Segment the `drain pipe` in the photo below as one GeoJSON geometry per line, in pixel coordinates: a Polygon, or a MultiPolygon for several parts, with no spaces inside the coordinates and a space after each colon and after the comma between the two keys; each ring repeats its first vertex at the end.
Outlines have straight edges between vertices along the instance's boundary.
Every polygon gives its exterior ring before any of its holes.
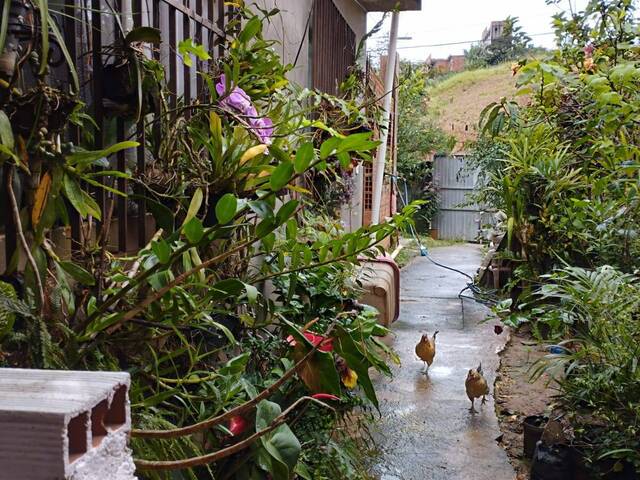
{"type": "Polygon", "coordinates": [[[386,68],[384,86],[385,97],[383,103],[383,117],[380,126],[380,139],[381,143],[377,149],[374,178],[374,185],[372,199],[371,225],[380,223],[380,210],[388,139],[390,114],[392,104],[396,59],[396,51],[399,17],[399,13],[397,10],[392,13],[390,34],[386,68]]]}

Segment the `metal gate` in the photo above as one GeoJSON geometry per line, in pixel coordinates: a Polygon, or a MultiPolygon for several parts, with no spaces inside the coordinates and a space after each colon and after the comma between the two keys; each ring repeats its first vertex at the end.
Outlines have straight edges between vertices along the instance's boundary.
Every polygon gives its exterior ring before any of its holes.
{"type": "Polygon", "coordinates": [[[482,212],[480,206],[474,203],[469,203],[469,196],[476,188],[478,177],[478,171],[473,171],[467,168],[464,155],[454,155],[452,156],[436,156],[434,160],[433,181],[438,195],[439,205],[438,212],[434,218],[432,228],[437,229],[437,234],[439,239],[477,241],[481,231],[482,221],[482,212]]]}

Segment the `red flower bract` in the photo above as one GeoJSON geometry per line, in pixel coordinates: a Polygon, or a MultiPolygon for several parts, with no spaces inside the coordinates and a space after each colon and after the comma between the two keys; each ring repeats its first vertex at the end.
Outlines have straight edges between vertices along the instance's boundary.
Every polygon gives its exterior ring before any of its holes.
{"type": "Polygon", "coordinates": [[[319,400],[335,400],[333,401],[341,400],[336,396],[331,394],[323,393],[319,393],[312,395],[312,398],[319,400]]]}
{"type": "Polygon", "coordinates": [[[233,436],[237,436],[242,434],[246,430],[247,426],[247,422],[245,418],[239,415],[236,415],[230,418],[229,426],[229,430],[233,436]]]}
{"type": "MultiPolygon", "coordinates": [[[[317,335],[310,332],[304,332],[303,334],[307,340],[315,346],[319,346],[318,350],[324,352],[328,352],[333,351],[333,338],[327,338],[321,335],[317,335]]],[[[293,336],[289,335],[286,339],[287,343],[294,348],[296,346],[296,342],[293,336]]]]}

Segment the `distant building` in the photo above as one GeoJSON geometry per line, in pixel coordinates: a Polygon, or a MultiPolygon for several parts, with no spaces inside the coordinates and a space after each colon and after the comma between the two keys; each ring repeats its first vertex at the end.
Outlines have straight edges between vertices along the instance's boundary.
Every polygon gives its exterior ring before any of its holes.
{"type": "Polygon", "coordinates": [[[458,72],[463,71],[465,63],[465,59],[464,55],[451,55],[445,59],[433,59],[430,57],[427,59],[426,64],[429,69],[435,70],[441,73],[458,72]]]}
{"type": "Polygon", "coordinates": [[[485,28],[482,34],[482,43],[485,45],[489,45],[504,35],[505,21],[492,21],[489,26],[490,27],[485,28]]]}

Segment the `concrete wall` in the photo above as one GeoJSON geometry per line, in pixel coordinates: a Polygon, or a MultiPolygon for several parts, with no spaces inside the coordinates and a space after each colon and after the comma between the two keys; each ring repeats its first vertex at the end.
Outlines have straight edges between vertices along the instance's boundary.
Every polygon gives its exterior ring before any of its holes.
{"type": "MultiPolygon", "coordinates": [[[[252,0],[248,5],[256,5],[261,8],[268,9],[278,8],[282,12],[271,19],[271,23],[265,26],[265,38],[278,41],[275,48],[285,63],[293,63],[301,43],[302,46],[298,60],[294,69],[289,75],[290,80],[302,86],[311,87],[309,36],[305,29],[310,10],[313,4],[313,0],[252,0]]],[[[356,46],[366,32],[366,12],[353,0],[333,0],[336,6],[356,35],[356,46]]]]}
{"type": "Polygon", "coordinates": [[[267,9],[277,8],[281,10],[280,14],[271,18],[271,23],[265,26],[264,34],[267,39],[275,40],[279,43],[273,46],[281,57],[284,63],[293,63],[301,43],[302,47],[298,61],[294,69],[289,75],[290,80],[304,87],[310,87],[310,71],[308,32],[305,31],[308,16],[314,0],[254,0],[248,3],[267,9]]]}

